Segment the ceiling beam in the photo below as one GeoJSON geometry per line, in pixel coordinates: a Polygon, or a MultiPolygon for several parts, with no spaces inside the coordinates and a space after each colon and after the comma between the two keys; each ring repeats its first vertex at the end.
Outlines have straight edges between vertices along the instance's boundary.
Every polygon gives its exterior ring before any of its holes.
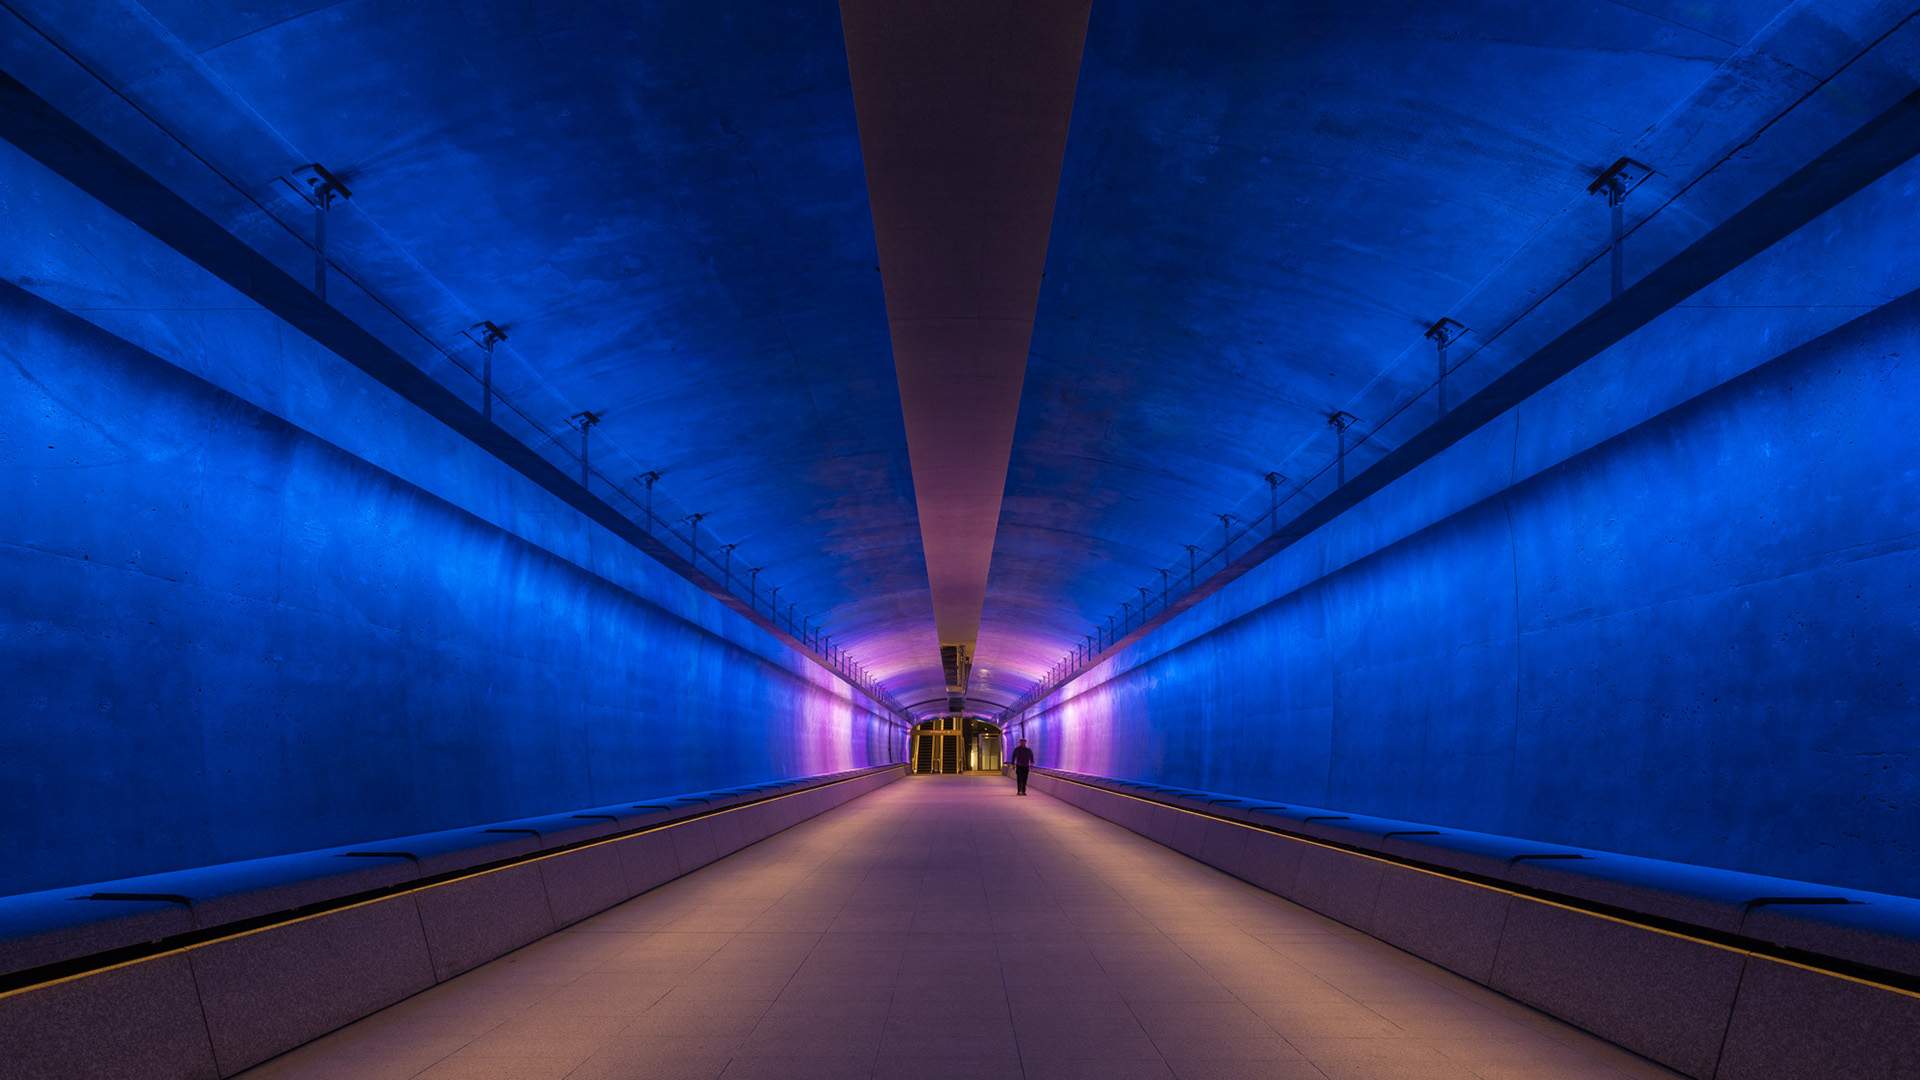
{"type": "Polygon", "coordinates": [[[976,643],[1091,0],[960,0],[951,3],[902,5],[890,0],[842,0],[841,12],[939,645],[962,645],[970,654],[976,643]]]}

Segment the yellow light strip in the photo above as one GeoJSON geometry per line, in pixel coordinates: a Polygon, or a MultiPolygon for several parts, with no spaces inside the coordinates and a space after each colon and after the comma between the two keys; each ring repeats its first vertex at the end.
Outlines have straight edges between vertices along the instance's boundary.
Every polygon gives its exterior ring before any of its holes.
{"type": "Polygon", "coordinates": [[[635,839],[673,828],[708,820],[723,814],[751,808],[866,778],[888,768],[901,768],[896,764],[791,792],[754,800],[624,834],[595,840],[562,850],[524,857],[503,865],[467,872],[454,877],[318,912],[289,918],[251,929],[224,934],[210,939],[0,992],[0,1002],[17,996],[228,942],[373,905],[401,899],[434,889],[611,844],[635,839]]]}
{"type": "Polygon", "coordinates": [[[1265,828],[1238,820],[1136,796],[1060,776],[1042,773],[1047,778],[1161,808],[1239,827],[1254,832],[1319,848],[1562,910],[1685,941],[1741,956],[1765,961],[1920,1000],[1920,992],[1719,942],[1621,917],[1594,911],[1436,870],[1415,866],[1396,860],[1265,828]]]}

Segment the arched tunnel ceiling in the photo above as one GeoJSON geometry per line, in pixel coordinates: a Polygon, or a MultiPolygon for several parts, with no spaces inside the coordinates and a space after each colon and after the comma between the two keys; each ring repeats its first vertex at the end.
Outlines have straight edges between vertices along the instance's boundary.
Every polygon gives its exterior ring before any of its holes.
{"type": "MultiPolygon", "coordinates": [[[[258,199],[278,199],[276,177],[309,160],[339,172],[354,194],[330,241],[336,256],[429,333],[450,341],[480,318],[509,330],[498,373],[502,392],[556,430],[577,410],[602,412],[595,460],[609,472],[661,471],[657,492],[693,513],[770,584],[901,695],[942,683],[839,17],[827,6],[458,2],[232,3],[160,0],[87,6],[44,0],[20,8],[258,199]]],[[[219,216],[242,234],[260,228],[243,205],[219,216]]]]}
{"type": "MultiPolygon", "coordinates": [[[[1667,180],[1698,175],[1906,13],[1894,3],[1331,3],[1087,4],[812,5],[431,3],[9,0],[9,5],[262,202],[276,198],[277,177],[310,160],[340,171],[355,191],[334,250],[411,322],[444,343],[483,317],[510,328],[501,387],[552,427],[580,408],[604,412],[602,466],[662,470],[661,492],[705,521],[906,702],[944,700],[936,627],[978,613],[974,698],[1011,701],[1125,597],[1262,488],[1260,476],[1328,456],[1327,412],[1361,415],[1418,389],[1429,368],[1419,334],[1442,314],[1498,324],[1593,254],[1605,224],[1584,186],[1615,157],[1644,155],[1667,180]],[[969,467],[1008,453],[1003,492],[953,488],[1000,509],[970,530],[939,526],[928,511],[959,506],[922,479],[918,425],[969,467]],[[981,356],[902,332],[956,314],[1001,326],[999,383],[973,403],[952,395],[981,356]],[[973,592],[946,605],[940,567],[964,564],[973,592]],[[972,100],[993,115],[971,129],[955,109],[972,100]],[[906,47],[929,50],[927,63],[890,63],[906,47]],[[949,400],[991,411],[940,418],[949,400]],[[1071,108],[1062,161],[1057,111],[1071,108]]],[[[194,198],[243,238],[274,231],[245,199],[201,191],[194,198]]],[[[118,116],[97,110],[76,117],[141,161],[118,116]]],[[[0,64],[46,44],[8,21],[0,64]]]]}
{"type": "Polygon", "coordinates": [[[1090,25],[977,655],[1013,688],[1029,685],[1126,600],[1186,566],[1185,544],[1219,547],[1219,512],[1264,512],[1268,471],[1304,477],[1334,456],[1328,413],[1348,410],[1364,425],[1432,383],[1433,354],[1422,332],[1444,315],[1484,329],[1504,323],[1605,245],[1606,211],[1585,186],[1619,156],[1643,157],[1672,178],[1694,177],[1761,127],[1903,13],[1894,5],[1459,2],[1289,3],[1232,0],[1201,5],[1097,4],[1090,25]]]}

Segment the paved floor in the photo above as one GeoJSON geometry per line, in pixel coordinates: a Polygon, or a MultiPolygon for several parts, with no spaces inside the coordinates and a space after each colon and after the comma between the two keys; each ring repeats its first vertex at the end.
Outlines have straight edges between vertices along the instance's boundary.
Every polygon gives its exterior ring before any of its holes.
{"type": "Polygon", "coordinates": [[[1672,1076],[1660,1068],[1425,963],[1043,795],[1018,800],[999,777],[936,777],[906,779],[317,1041],[248,1073],[248,1077],[457,1080],[811,1080],[815,1078],[1177,1080],[1486,1080],[1672,1076]]]}

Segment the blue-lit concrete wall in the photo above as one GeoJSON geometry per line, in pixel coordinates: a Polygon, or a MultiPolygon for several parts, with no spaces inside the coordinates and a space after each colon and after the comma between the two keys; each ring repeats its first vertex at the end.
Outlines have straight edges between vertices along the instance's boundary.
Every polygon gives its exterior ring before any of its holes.
{"type": "Polygon", "coordinates": [[[1043,704],[1027,727],[1043,764],[1910,895],[1920,894],[1920,495],[1920,293],[1865,310],[1861,295],[1915,275],[1887,218],[1912,197],[1912,168],[1845,219],[1828,222],[1667,317],[1301,543],[1125,649],[1043,704]]]}
{"type": "MultiPolygon", "coordinates": [[[[576,559],[563,558],[11,285],[0,287],[0,706],[0,894],[901,759],[903,735],[835,679],[610,537],[580,539],[576,559]]],[[[445,453],[431,466],[448,485],[460,469],[503,510],[504,483],[445,453]]],[[[523,531],[583,529],[527,505],[523,531]]],[[[231,359],[238,368],[266,360],[256,352],[231,359]]],[[[331,385],[342,411],[351,388],[331,385]]]]}

